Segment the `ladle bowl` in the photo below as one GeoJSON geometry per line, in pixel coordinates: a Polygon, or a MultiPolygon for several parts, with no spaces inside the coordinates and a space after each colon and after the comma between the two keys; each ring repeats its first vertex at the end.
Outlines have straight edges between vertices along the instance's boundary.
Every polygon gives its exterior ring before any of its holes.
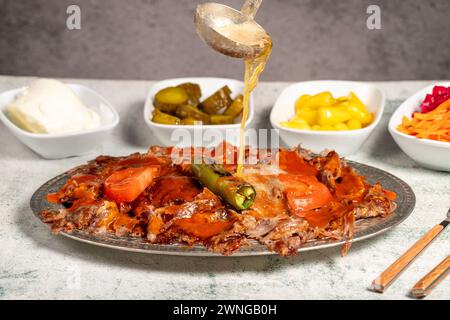
{"type": "Polygon", "coordinates": [[[261,3],[261,0],[249,0],[243,5],[241,12],[228,6],[216,3],[206,3],[198,5],[195,14],[195,23],[197,32],[204,42],[217,51],[228,56],[239,58],[255,58],[261,53],[264,48],[261,44],[248,44],[235,41],[225,36],[216,30],[233,24],[238,25],[245,23],[249,24],[254,24],[254,27],[264,30],[261,26],[254,21],[253,18],[261,3]]]}

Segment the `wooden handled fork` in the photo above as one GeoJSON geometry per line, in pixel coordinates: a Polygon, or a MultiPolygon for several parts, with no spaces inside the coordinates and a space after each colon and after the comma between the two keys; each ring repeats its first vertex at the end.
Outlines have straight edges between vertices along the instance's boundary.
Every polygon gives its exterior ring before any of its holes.
{"type": "Polygon", "coordinates": [[[435,226],[430,230],[421,238],[406,252],[384,271],[379,277],[374,280],[369,288],[371,290],[379,293],[383,293],[387,288],[407,267],[447,226],[450,222],[450,208],[447,214],[447,219],[443,221],[439,224],[435,226]]]}
{"type": "Polygon", "coordinates": [[[450,255],[426,275],[415,284],[411,291],[411,295],[416,298],[423,298],[429,294],[430,294],[433,289],[450,273],[450,255]]]}

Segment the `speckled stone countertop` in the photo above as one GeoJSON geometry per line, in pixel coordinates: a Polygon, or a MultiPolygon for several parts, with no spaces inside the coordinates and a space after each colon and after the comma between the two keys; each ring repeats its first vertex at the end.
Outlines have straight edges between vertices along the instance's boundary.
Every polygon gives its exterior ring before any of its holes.
{"type": "MultiPolygon", "coordinates": [[[[89,245],[51,234],[48,228],[34,217],[29,207],[29,201],[32,194],[40,185],[55,176],[100,154],[122,155],[145,150],[148,145],[157,143],[141,116],[144,101],[151,82],[135,81],[70,80],[90,87],[109,99],[121,116],[121,123],[112,136],[101,149],[89,156],[59,160],[44,160],[20,143],[4,126],[0,124],[0,170],[1,174],[0,193],[0,299],[211,299],[407,299],[408,292],[414,283],[449,254],[450,232],[446,231],[425,251],[383,295],[370,292],[366,289],[373,279],[430,228],[442,220],[450,204],[450,174],[420,168],[399,149],[387,132],[387,122],[394,109],[412,93],[429,84],[429,82],[391,82],[377,83],[386,93],[388,101],[382,122],[361,150],[350,158],[391,172],[411,185],[417,196],[417,207],[408,219],[392,230],[377,237],[354,244],[347,257],[341,257],[338,248],[306,252],[296,257],[286,258],[275,256],[245,257],[219,257],[209,258],[162,256],[123,252],[89,245]]],[[[257,111],[254,126],[269,127],[268,115],[278,95],[289,83],[262,83],[255,92],[257,111]]],[[[28,84],[31,78],[0,76],[0,92],[28,84]]],[[[450,300],[450,278],[437,287],[429,298],[450,300]]]]}

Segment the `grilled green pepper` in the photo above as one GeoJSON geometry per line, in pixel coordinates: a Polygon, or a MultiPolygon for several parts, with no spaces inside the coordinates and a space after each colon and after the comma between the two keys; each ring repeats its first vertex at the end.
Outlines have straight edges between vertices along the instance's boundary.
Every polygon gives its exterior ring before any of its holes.
{"type": "Polygon", "coordinates": [[[233,176],[219,165],[199,164],[191,164],[191,170],[194,175],[201,183],[215,194],[219,196],[230,205],[234,207],[237,210],[246,210],[253,204],[256,194],[254,187],[250,184],[243,181],[238,178],[233,176]]]}
{"type": "Polygon", "coordinates": [[[211,115],[217,114],[221,110],[229,107],[233,100],[230,95],[231,91],[228,86],[224,86],[219,90],[205,100],[200,104],[201,108],[207,113],[211,115]]]}
{"type": "Polygon", "coordinates": [[[175,112],[176,108],[181,105],[187,104],[189,99],[188,95],[184,89],[180,87],[169,87],[159,91],[155,96],[154,101],[154,106],[161,111],[166,113],[170,113],[175,112]]]}

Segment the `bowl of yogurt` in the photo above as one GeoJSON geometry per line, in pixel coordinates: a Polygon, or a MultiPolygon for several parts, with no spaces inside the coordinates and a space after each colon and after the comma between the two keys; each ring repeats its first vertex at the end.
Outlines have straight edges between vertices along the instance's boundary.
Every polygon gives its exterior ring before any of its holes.
{"type": "Polygon", "coordinates": [[[47,159],[56,159],[84,155],[98,148],[119,123],[119,117],[117,113],[107,100],[94,91],[84,86],[76,84],[66,84],[54,79],[36,79],[27,87],[10,90],[0,94],[0,119],[11,132],[22,142],[36,153],[47,159]]]}

